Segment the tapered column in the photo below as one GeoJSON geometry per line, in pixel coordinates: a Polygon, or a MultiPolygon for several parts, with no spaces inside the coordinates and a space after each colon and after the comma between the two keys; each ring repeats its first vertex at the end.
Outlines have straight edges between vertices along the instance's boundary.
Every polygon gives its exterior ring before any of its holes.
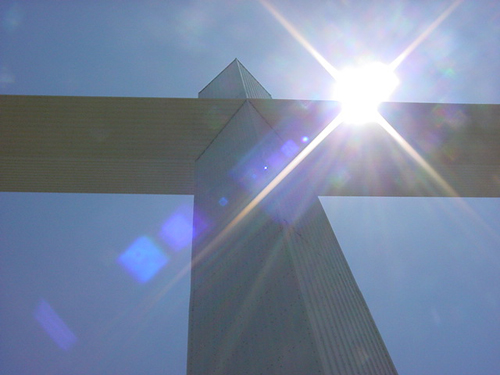
{"type": "MultiPolygon", "coordinates": [[[[281,139],[265,121],[251,103],[246,101],[195,163],[195,225],[193,250],[188,359],[188,374],[395,374],[394,367],[317,197],[311,181],[304,179],[299,167],[253,208],[252,201],[299,151],[299,140],[281,139]]],[[[223,71],[221,82],[226,82],[223,71]]]]}

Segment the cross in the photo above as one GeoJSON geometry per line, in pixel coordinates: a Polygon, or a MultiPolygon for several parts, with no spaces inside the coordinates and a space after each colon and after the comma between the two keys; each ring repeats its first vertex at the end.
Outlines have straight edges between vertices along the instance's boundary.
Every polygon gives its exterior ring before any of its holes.
{"type": "Polygon", "coordinates": [[[500,193],[500,105],[385,103],[378,110],[415,151],[427,155],[423,165],[380,126],[352,127],[340,125],[284,178],[268,189],[275,179],[340,112],[339,103],[327,101],[275,100],[236,59],[194,99],[12,96],[2,96],[0,102],[0,191],[99,193],[195,194],[195,203],[188,367],[188,374],[293,373],[396,374],[394,367],[317,197],[326,195],[499,197],[500,193]],[[264,190],[269,192],[253,205],[254,199],[264,190]]]}

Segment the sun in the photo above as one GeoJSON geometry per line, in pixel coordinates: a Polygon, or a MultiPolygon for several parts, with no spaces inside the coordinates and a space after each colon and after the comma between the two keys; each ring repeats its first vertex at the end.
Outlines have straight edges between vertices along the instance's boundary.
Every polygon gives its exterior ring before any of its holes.
{"type": "Polygon", "coordinates": [[[374,62],[364,66],[347,68],[339,72],[334,90],[334,97],[342,103],[342,113],[345,122],[355,124],[375,122],[378,115],[378,107],[380,103],[387,100],[399,83],[399,80],[390,67],[380,62],[374,62]]]}

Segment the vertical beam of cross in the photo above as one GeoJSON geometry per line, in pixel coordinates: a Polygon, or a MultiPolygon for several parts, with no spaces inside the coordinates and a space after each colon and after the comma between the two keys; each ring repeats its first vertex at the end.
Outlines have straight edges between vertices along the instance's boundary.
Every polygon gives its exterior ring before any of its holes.
{"type": "MultiPolygon", "coordinates": [[[[188,355],[188,374],[264,373],[283,374],[297,373],[396,374],[395,369],[313,188],[301,176],[300,166],[291,173],[236,224],[227,229],[232,220],[274,179],[287,164],[292,153],[290,143],[275,133],[249,101],[245,102],[196,162],[195,219],[188,355]]],[[[266,92],[236,59],[202,93],[212,92],[218,97],[231,98],[235,93],[249,99],[266,92]],[[245,87],[254,87],[250,93],[245,87]],[[224,94],[224,86],[230,90],[224,94]]]]}

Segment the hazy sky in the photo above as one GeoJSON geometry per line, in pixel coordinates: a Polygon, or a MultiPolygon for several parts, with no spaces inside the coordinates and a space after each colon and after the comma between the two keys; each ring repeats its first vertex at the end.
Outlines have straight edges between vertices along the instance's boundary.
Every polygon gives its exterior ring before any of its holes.
{"type": "MultiPolygon", "coordinates": [[[[0,201],[0,374],[181,374],[185,373],[189,279],[183,271],[190,258],[190,244],[185,242],[192,213],[192,196],[177,196],[35,194],[2,193],[0,201]],[[139,244],[154,260],[141,269],[131,269],[128,261],[139,244]],[[185,275],[174,285],[170,281],[180,274],[185,275]]],[[[173,97],[193,97],[236,56],[275,98],[310,99],[331,99],[334,81],[328,73],[259,1],[147,1],[7,0],[0,2],[0,94],[173,97]]],[[[322,198],[322,202],[400,374],[494,374],[500,372],[500,282],[500,203],[498,199],[350,198],[322,198]]],[[[500,3],[496,0],[465,0],[401,62],[396,72],[401,82],[392,100],[419,102],[500,103],[500,3]]],[[[338,68],[375,60],[391,63],[451,5],[453,1],[289,1],[269,2],[325,59],[338,68]]]]}

